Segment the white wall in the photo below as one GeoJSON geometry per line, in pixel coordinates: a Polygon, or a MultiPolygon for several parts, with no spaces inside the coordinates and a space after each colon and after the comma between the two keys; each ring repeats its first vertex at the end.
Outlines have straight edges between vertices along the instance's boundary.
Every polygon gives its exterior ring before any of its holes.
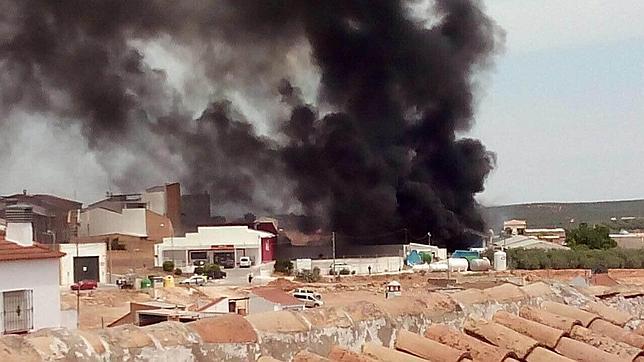
{"type": "MultiPolygon", "coordinates": [[[[272,235],[272,234],[251,229],[245,226],[218,226],[216,227],[198,227],[197,233],[186,233],[185,237],[164,238],[162,243],[155,246],[155,266],[161,266],[163,262],[163,250],[207,249],[214,245],[230,245],[237,249],[246,249],[246,255],[255,255],[255,264],[261,264],[261,238],[272,235]]],[[[241,255],[240,251],[237,255],[241,255]]]]}
{"type": "MultiPolygon", "coordinates": [[[[402,257],[393,256],[391,257],[357,258],[348,258],[336,259],[336,262],[344,262],[350,266],[351,270],[355,270],[356,274],[361,275],[365,275],[369,274],[369,266],[371,266],[371,274],[390,272],[397,272],[403,268],[404,262],[402,257]]],[[[312,260],[312,267],[319,267],[322,275],[329,275],[330,267],[333,261],[332,259],[322,259],[320,260],[312,260]]]]}
{"type": "MultiPolygon", "coordinates": [[[[33,290],[33,321],[35,330],[48,327],[59,327],[61,322],[61,310],[59,280],[59,261],[56,257],[51,259],[12,261],[6,261],[0,262],[0,292],[15,290],[29,289],[33,290]]],[[[3,313],[0,312],[0,335],[4,330],[3,313]]],[[[0,294],[0,311],[4,310],[2,305],[3,301],[0,294]]]]}
{"type": "Polygon", "coordinates": [[[166,215],[166,195],[165,191],[147,192],[147,191],[142,194],[142,201],[148,203],[148,209],[161,215],[166,215]]]}
{"type": "Polygon", "coordinates": [[[32,222],[22,223],[9,222],[7,225],[5,239],[16,243],[25,246],[29,246],[33,245],[33,238],[34,240],[32,222]]]}
{"type": "Polygon", "coordinates": [[[272,302],[262,297],[252,294],[251,294],[249,298],[248,314],[255,314],[265,312],[273,311],[277,311],[281,310],[280,305],[272,302]]]}
{"type": "Polygon", "coordinates": [[[112,234],[116,233],[143,237],[147,237],[146,220],[146,209],[142,208],[124,209],[120,213],[101,208],[84,209],[81,213],[80,218],[79,236],[91,236],[112,234]]]}
{"type": "MultiPolygon", "coordinates": [[[[105,243],[82,243],[78,245],[78,256],[99,256],[99,283],[107,283],[107,247],[105,243]]],[[[77,255],[76,248],[76,244],[60,244],[60,251],[66,253],[65,257],[60,258],[60,285],[64,286],[68,286],[74,283],[73,259],[77,255]]]]}
{"type": "Polygon", "coordinates": [[[208,313],[229,313],[229,300],[230,299],[226,298],[209,307],[201,311],[201,312],[208,313]]]}

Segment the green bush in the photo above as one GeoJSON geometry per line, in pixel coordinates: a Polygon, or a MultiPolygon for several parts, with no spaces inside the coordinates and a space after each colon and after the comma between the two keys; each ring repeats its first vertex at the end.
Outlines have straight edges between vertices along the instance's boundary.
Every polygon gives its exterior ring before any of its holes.
{"type": "Polygon", "coordinates": [[[310,283],[319,282],[321,279],[320,270],[318,267],[314,267],[312,271],[310,270],[304,270],[302,271],[297,273],[295,280],[297,281],[310,283]]]}
{"type": "Polygon", "coordinates": [[[340,270],[339,274],[342,275],[350,275],[351,273],[352,272],[348,269],[344,268],[341,270],[340,270]]]}
{"type": "Polygon", "coordinates": [[[163,261],[162,267],[165,272],[171,272],[175,269],[174,266],[174,262],[172,261],[165,261],[164,263],[163,261]]]}
{"type": "Polygon", "coordinates": [[[195,267],[194,272],[194,274],[199,275],[203,275],[205,274],[205,270],[204,267],[195,267]]]}
{"type": "Polygon", "coordinates": [[[430,264],[432,261],[432,254],[423,252],[420,253],[420,254],[422,262],[428,264],[430,264]]]}
{"type": "Polygon", "coordinates": [[[175,270],[174,268],[174,274],[178,276],[182,275],[182,270],[180,268],[176,268],[175,270]]]}
{"type": "Polygon", "coordinates": [[[644,268],[644,250],[628,250],[616,248],[610,249],[591,249],[583,247],[567,250],[520,249],[522,248],[506,250],[509,267],[515,269],[526,269],[530,270],[539,269],[590,269],[597,272],[602,272],[608,269],[631,268],[644,268]]]}
{"type": "Polygon", "coordinates": [[[294,267],[292,262],[290,260],[286,259],[279,259],[281,260],[276,260],[274,267],[274,271],[288,275],[291,275],[292,272],[294,267]]]}

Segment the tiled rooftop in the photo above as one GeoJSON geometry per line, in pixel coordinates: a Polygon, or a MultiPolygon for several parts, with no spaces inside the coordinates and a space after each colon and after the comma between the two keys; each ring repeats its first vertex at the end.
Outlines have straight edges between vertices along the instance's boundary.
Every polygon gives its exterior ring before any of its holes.
{"type": "Polygon", "coordinates": [[[0,236],[0,261],[33,260],[42,259],[59,258],[65,255],[64,253],[50,249],[42,245],[35,243],[30,246],[23,246],[13,242],[5,240],[3,236],[0,236]]]}
{"type": "Polygon", "coordinates": [[[420,361],[644,361],[644,288],[619,286],[602,292],[598,298],[591,289],[539,282],[521,287],[509,284],[482,290],[468,290],[457,292],[435,292],[424,298],[405,296],[382,303],[357,302],[349,306],[317,308],[299,312],[285,311],[262,313],[248,316],[226,315],[189,323],[167,322],[147,327],[125,326],[94,331],[79,331],[62,329],[38,331],[24,337],[10,336],[0,337],[0,360],[18,360],[71,359],[89,361],[130,359],[144,361],[171,360],[209,361],[213,360],[254,361],[420,361]]]}

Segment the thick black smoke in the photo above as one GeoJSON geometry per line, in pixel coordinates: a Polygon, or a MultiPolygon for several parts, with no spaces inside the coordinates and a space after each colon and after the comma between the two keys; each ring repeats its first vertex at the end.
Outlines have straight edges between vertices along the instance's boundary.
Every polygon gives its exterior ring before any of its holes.
{"type": "Polygon", "coordinates": [[[135,154],[131,166],[114,181],[122,187],[142,187],[136,182],[150,165],[174,173],[179,168],[183,183],[193,190],[209,189],[219,209],[239,207],[262,213],[280,213],[296,203],[307,216],[304,229],[322,228],[359,236],[407,228],[411,235],[424,235],[429,231],[439,241],[458,248],[465,229],[484,230],[474,194],[482,191],[484,181],[494,164],[494,156],[477,140],[457,138],[457,132],[469,130],[473,116],[473,76],[488,65],[499,44],[500,29],[482,12],[482,5],[476,0],[436,0],[431,14],[413,14],[410,3],[399,1],[224,1],[220,2],[106,1],[15,1],[0,4],[0,110],[5,116],[18,109],[46,114],[60,122],[78,122],[91,147],[99,154],[118,146],[135,154]],[[149,67],[136,42],[168,41],[196,57],[214,91],[210,96],[215,100],[194,120],[185,103],[194,93],[178,91],[168,84],[166,72],[149,67]],[[295,79],[288,58],[307,48],[321,80],[317,100],[307,104],[298,86],[284,79],[295,79]],[[275,137],[260,136],[227,95],[239,88],[253,102],[272,102],[266,116],[276,122],[269,132],[275,137]],[[281,108],[290,109],[290,117],[274,110],[281,108]]]}

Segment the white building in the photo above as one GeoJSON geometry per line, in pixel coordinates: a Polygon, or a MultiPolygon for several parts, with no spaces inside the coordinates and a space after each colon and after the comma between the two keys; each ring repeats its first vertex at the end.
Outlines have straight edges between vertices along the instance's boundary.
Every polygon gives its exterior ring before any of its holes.
{"type": "Polygon", "coordinates": [[[100,283],[107,283],[107,244],[103,242],[99,243],[59,244],[59,250],[66,254],[60,260],[60,285],[67,286],[81,280],[95,280],[100,283]]]}
{"type": "Polygon", "coordinates": [[[186,233],[185,237],[176,237],[164,238],[162,243],[155,245],[155,266],[162,266],[164,261],[174,261],[176,267],[189,269],[193,266],[195,261],[203,261],[207,263],[215,263],[227,267],[234,267],[241,256],[249,256],[256,266],[263,262],[263,250],[267,248],[275,237],[273,233],[252,229],[247,226],[214,226],[212,227],[198,227],[197,233],[186,233]]]}
{"type": "Polygon", "coordinates": [[[6,234],[4,238],[0,235],[0,334],[21,333],[48,327],[61,327],[61,311],[59,281],[59,260],[64,254],[33,242],[33,231],[30,219],[31,215],[27,212],[24,219],[11,220],[14,216],[8,217],[6,234]]]}
{"type": "Polygon", "coordinates": [[[142,237],[147,237],[146,208],[124,208],[120,210],[109,209],[102,207],[90,207],[82,211],[80,215],[80,225],[78,235],[82,237],[87,236],[118,234],[142,237]]]}
{"type": "Polygon", "coordinates": [[[440,260],[447,260],[447,248],[439,248],[438,246],[416,243],[411,243],[404,246],[404,254],[407,255],[414,250],[419,253],[428,253],[434,257],[434,261],[437,257],[440,260]]]}
{"type": "Polygon", "coordinates": [[[495,247],[506,249],[520,248],[529,249],[569,249],[568,247],[552,242],[540,239],[536,237],[532,236],[517,235],[504,239],[499,240],[494,243],[495,247]]]}

